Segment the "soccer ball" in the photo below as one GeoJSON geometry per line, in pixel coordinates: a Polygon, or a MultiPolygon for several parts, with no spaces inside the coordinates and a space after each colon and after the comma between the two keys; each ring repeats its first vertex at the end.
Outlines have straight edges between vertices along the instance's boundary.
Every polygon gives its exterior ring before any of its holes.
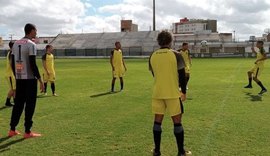
{"type": "Polygon", "coordinates": [[[207,46],[207,42],[208,41],[205,40],[201,41],[201,43],[202,47],[206,47],[207,46]]]}

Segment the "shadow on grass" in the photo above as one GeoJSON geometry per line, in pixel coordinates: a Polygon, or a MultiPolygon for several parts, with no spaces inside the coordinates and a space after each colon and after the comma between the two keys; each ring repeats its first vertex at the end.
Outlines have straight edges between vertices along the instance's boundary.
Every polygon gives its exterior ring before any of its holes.
{"type": "Polygon", "coordinates": [[[1,108],[0,106],[0,111],[1,111],[8,108],[12,108],[13,107],[2,106],[1,108]]]}
{"type": "Polygon", "coordinates": [[[47,98],[52,96],[41,95],[37,95],[37,98],[47,98]]]}
{"type": "Polygon", "coordinates": [[[247,95],[250,100],[250,101],[255,102],[262,101],[262,96],[258,95],[254,95],[251,93],[246,93],[248,92],[244,93],[247,95]]]}
{"type": "Polygon", "coordinates": [[[107,95],[119,93],[121,91],[117,91],[113,92],[109,91],[110,92],[106,92],[93,95],[89,96],[92,98],[94,98],[102,96],[106,96],[107,95]]]}
{"type": "MultiPolygon", "coordinates": [[[[0,145],[0,153],[2,153],[8,150],[10,150],[9,147],[10,146],[17,143],[21,142],[25,139],[23,138],[20,139],[11,141],[5,144],[0,145]]],[[[1,143],[9,139],[11,137],[4,137],[6,138],[1,138],[0,140],[0,144],[1,143]]]]}

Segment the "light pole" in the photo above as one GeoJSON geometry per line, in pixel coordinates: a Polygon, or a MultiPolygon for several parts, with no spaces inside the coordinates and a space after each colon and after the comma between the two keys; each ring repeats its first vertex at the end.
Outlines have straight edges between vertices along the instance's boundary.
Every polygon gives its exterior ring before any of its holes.
{"type": "Polygon", "coordinates": [[[155,0],[153,0],[153,31],[157,30],[156,29],[156,25],[155,16],[155,0]]]}
{"type": "Polygon", "coordinates": [[[11,41],[12,41],[14,34],[9,34],[10,37],[9,37],[11,41]]]}
{"type": "Polygon", "coordinates": [[[232,32],[234,33],[234,37],[233,41],[235,42],[236,40],[235,36],[236,38],[235,34],[235,30],[232,32]]]}

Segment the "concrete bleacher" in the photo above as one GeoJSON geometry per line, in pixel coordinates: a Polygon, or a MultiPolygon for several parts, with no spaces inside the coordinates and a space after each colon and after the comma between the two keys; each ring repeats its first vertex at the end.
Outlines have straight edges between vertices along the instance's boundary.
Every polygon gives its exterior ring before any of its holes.
{"type": "Polygon", "coordinates": [[[122,45],[124,56],[148,56],[152,51],[158,47],[156,40],[159,31],[142,31],[140,32],[121,32],[99,33],[95,33],[73,34],[60,34],[53,40],[52,44],[56,50],[56,54],[59,56],[110,56],[110,51],[114,48],[114,44],[116,41],[120,41],[122,45]]]}

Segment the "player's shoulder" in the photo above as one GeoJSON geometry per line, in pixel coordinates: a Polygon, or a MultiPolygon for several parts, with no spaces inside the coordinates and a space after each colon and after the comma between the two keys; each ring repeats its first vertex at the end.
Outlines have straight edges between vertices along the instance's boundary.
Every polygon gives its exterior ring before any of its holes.
{"type": "Polygon", "coordinates": [[[111,55],[113,55],[115,51],[115,49],[111,50],[111,55]]]}
{"type": "Polygon", "coordinates": [[[180,51],[172,49],[169,50],[176,55],[181,55],[180,51]]]}
{"type": "Polygon", "coordinates": [[[46,53],[42,55],[42,60],[46,60],[47,53],[46,53]]]}

